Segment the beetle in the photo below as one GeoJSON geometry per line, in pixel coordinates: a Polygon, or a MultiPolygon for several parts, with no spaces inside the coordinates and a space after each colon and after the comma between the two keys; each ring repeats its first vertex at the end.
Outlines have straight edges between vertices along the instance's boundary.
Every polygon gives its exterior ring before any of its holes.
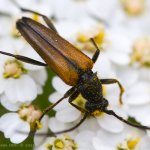
{"type": "Polygon", "coordinates": [[[94,40],[95,39],[91,39],[91,41],[95,47],[96,51],[91,59],[75,47],[70,43],[60,36],[55,27],[49,18],[44,15],[34,11],[23,8],[19,6],[23,12],[28,12],[36,14],[42,17],[48,27],[45,26],[38,22],[26,17],[23,17],[16,22],[16,26],[20,33],[33,48],[43,59],[47,63],[40,62],[36,60],[26,57],[18,55],[11,54],[6,52],[0,51],[1,54],[7,55],[15,58],[21,61],[32,64],[42,66],[47,66],[51,68],[64,82],[72,87],[66,92],[62,98],[61,98],[55,103],[46,108],[43,113],[39,120],[40,121],[46,113],[51,110],[62,101],[66,98],[69,98],[68,102],[74,107],[80,111],[84,114],[82,119],[73,127],[69,129],[54,133],[58,134],[71,131],[75,129],[81,125],[85,120],[88,116],[93,115],[97,111],[105,113],[109,115],[112,115],[121,121],[131,126],[142,129],[150,129],[150,127],[134,124],[116,114],[113,110],[109,110],[108,107],[109,104],[107,99],[105,99],[102,93],[102,84],[112,84],[117,83],[120,89],[120,93],[119,100],[120,104],[122,104],[122,95],[124,91],[123,87],[117,79],[99,79],[96,73],[92,71],[93,66],[97,59],[100,53],[100,50],[94,40]],[[80,93],[86,100],[85,109],[78,106],[72,102],[77,98],[80,93]]]}

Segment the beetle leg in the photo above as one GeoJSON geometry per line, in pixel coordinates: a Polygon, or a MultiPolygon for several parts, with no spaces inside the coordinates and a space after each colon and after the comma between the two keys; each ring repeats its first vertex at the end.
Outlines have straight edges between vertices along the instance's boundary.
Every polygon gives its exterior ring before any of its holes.
{"type": "Polygon", "coordinates": [[[51,29],[57,33],[58,33],[55,27],[50,19],[46,16],[38,12],[28,9],[21,7],[17,2],[13,0],[12,2],[23,12],[33,13],[37,15],[41,16],[50,29],[51,29]]]}
{"type": "Polygon", "coordinates": [[[72,88],[67,91],[62,98],[61,98],[55,103],[47,107],[43,112],[43,113],[40,118],[39,121],[41,121],[41,120],[44,116],[46,114],[50,111],[63,100],[68,97],[73,93],[74,93],[75,89],[73,86],[72,88]]]}
{"type": "Polygon", "coordinates": [[[24,62],[27,63],[40,66],[46,66],[48,65],[44,63],[30,58],[24,56],[18,55],[16,55],[9,53],[1,51],[0,52],[1,54],[13,57],[16,59],[24,62]]]}
{"type": "Polygon", "coordinates": [[[100,54],[100,50],[97,45],[93,38],[91,38],[91,42],[92,42],[96,49],[96,51],[93,56],[92,59],[94,64],[96,62],[100,54]]]}
{"type": "Polygon", "coordinates": [[[73,101],[77,98],[80,93],[78,92],[74,92],[69,98],[69,103],[78,110],[82,112],[83,113],[87,112],[88,111],[83,108],[73,103],[73,101]]]}
{"type": "Polygon", "coordinates": [[[112,84],[117,83],[120,89],[119,101],[121,105],[122,104],[123,104],[122,98],[123,92],[124,94],[124,89],[120,82],[116,79],[102,79],[100,80],[102,84],[112,84]]]}
{"type": "Polygon", "coordinates": [[[56,134],[60,134],[73,131],[74,130],[80,126],[86,119],[89,115],[88,111],[87,113],[85,113],[83,117],[78,124],[77,124],[73,127],[69,129],[57,132],[53,133],[55,134],[58,135],[56,134]]]}

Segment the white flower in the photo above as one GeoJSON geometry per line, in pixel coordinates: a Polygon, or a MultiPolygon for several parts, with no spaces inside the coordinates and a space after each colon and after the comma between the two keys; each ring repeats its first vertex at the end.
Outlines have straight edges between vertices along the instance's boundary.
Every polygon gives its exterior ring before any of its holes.
{"type": "MultiPolygon", "coordinates": [[[[1,84],[0,85],[0,94],[2,94],[6,96],[9,101],[13,103],[20,102],[25,102],[34,100],[38,94],[42,93],[42,91],[41,89],[45,82],[47,78],[47,76],[46,72],[43,67],[36,66],[21,62],[17,60],[7,56],[1,55],[0,58],[0,64],[1,68],[0,73],[0,80],[1,84]],[[36,73],[36,77],[35,75],[36,73]]],[[[13,54],[18,54],[29,57],[32,57],[33,59],[42,61],[41,59],[33,49],[27,45],[22,49],[21,50],[17,49],[12,50],[14,48],[12,44],[11,50],[10,48],[9,50],[7,47],[8,43],[6,46],[6,48],[1,45],[1,49],[4,51],[9,52],[13,54]]],[[[5,43],[9,41],[6,41],[2,44],[7,44],[5,43]]],[[[10,44],[11,46],[11,42],[10,40],[10,44]]]]}
{"type": "Polygon", "coordinates": [[[89,150],[94,150],[94,147],[92,145],[92,138],[93,138],[95,134],[92,132],[88,130],[81,132],[73,136],[72,137],[69,133],[56,136],[57,137],[52,137],[48,138],[39,146],[35,146],[34,150],[50,150],[48,149],[57,150],[86,150],[84,149],[89,150]]]}
{"type": "Polygon", "coordinates": [[[97,19],[105,23],[110,26],[117,27],[119,26],[124,27],[127,29],[132,29],[141,30],[147,33],[147,31],[150,32],[149,28],[150,22],[148,18],[149,18],[149,1],[147,0],[121,0],[119,1],[115,0],[111,0],[111,2],[108,0],[103,1],[101,0],[95,0],[91,1],[88,1],[87,9],[89,13],[97,19]],[[112,16],[113,13],[113,18],[112,16]]]}
{"type": "MultiPolygon", "coordinates": [[[[49,7],[52,6],[47,4],[49,4],[49,0],[44,0],[40,1],[32,0],[33,1],[29,0],[24,1],[16,0],[15,0],[16,2],[17,3],[22,7],[33,10],[38,11],[41,13],[42,13],[49,16],[52,14],[52,8],[49,7]]],[[[7,13],[11,15],[16,15],[20,13],[20,11],[18,7],[17,7],[13,1],[7,0],[0,0],[1,5],[0,8],[1,11],[7,13]]]]}
{"type": "Polygon", "coordinates": [[[63,3],[62,2],[60,6],[60,1],[58,0],[52,1],[54,0],[50,0],[50,4],[52,7],[54,19],[55,17],[57,21],[57,19],[59,20],[63,19],[74,20],[78,20],[83,18],[87,16],[86,8],[86,4],[87,2],[83,0],[84,1],[80,0],[82,1],[78,0],[80,1],[76,0],[64,0],[63,3]],[[63,11],[66,10],[68,11],[63,11]]]}
{"type": "Polygon", "coordinates": [[[23,121],[23,120],[20,119],[18,114],[16,113],[8,113],[4,115],[0,118],[0,123],[1,123],[0,127],[0,131],[3,132],[4,132],[5,139],[6,138],[10,138],[11,142],[14,143],[19,143],[23,141],[27,138],[29,131],[30,133],[30,127],[28,123],[23,121]],[[26,133],[28,134],[22,134],[17,133],[16,129],[17,131],[19,128],[20,133],[21,131],[26,133]]]}
{"type": "Polygon", "coordinates": [[[123,96],[124,103],[130,106],[138,106],[149,103],[150,101],[150,95],[149,84],[145,81],[140,78],[140,74],[139,74],[138,70],[135,69],[131,67],[132,68],[125,67],[121,67],[123,68],[118,69],[118,75],[121,81],[124,86],[125,90],[124,97],[123,96]]]}
{"type": "Polygon", "coordinates": [[[69,135],[65,134],[60,136],[55,137],[51,137],[46,139],[40,146],[37,146],[33,149],[36,150],[50,150],[48,149],[55,150],[61,150],[59,149],[66,150],[77,150],[77,145],[76,143],[69,135]]]}
{"type": "Polygon", "coordinates": [[[20,4],[21,7],[36,11],[41,13],[49,17],[52,15],[52,7],[50,6],[52,6],[49,0],[44,0],[40,1],[34,0],[28,0],[24,1],[16,0],[17,3],[20,4]]]}
{"type": "Polygon", "coordinates": [[[117,8],[118,10],[118,1],[116,0],[110,0],[112,1],[107,0],[103,1],[104,0],[91,0],[93,1],[88,1],[87,9],[90,14],[95,16],[101,20],[101,21],[105,21],[109,24],[110,24],[112,19],[114,19],[114,17],[112,17],[112,12],[114,16],[115,13],[117,8]]]}
{"type": "Polygon", "coordinates": [[[116,11],[116,17],[113,17],[118,19],[114,19],[115,21],[115,23],[113,23],[117,26],[120,25],[124,27],[136,30],[141,30],[147,33],[148,32],[150,31],[149,28],[150,23],[148,19],[149,17],[149,6],[150,8],[149,1],[147,0],[125,0],[127,1],[122,0],[120,4],[121,4],[120,7],[121,8],[116,11]]]}
{"type": "Polygon", "coordinates": [[[129,128],[126,127],[121,133],[113,134],[108,133],[102,130],[99,130],[97,134],[98,135],[94,137],[92,143],[93,141],[93,145],[96,150],[101,150],[99,149],[108,150],[118,150],[122,149],[131,150],[142,150],[140,149],[148,150],[150,145],[149,146],[149,142],[147,142],[148,138],[146,136],[144,132],[140,132],[139,130],[132,128],[133,129],[129,128]]]}
{"type": "Polygon", "coordinates": [[[20,10],[17,5],[18,5],[23,8],[39,12],[40,13],[49,17],[52,15],[52,9],[50,8],[51,4],[49,4],[49,0],[45,0],[39,1],[34,0],[30,1],[31,0],[22,1],[20,2],[19,0],[11,1],[7,0],[5,1],[1,0],[0,13],[1,11],[0,18],[1,23],[0,26],[0,36],[5,36],[10,37],[13,39],[11,40],[16,40],[20,39],[18,30],[16,28],[16,21],[21,18],[23,17],[27,17],[32,18],[32,19],[41,23],[46,24],[43,19],[39,15],[32,13],[24,12],[20,10]],[[8,6],[7,8],[4,6],[8,6]],[[5,26],[5,30],[3,30],[4,28],[5,26]],[[14,3],[16,2],[17,4],[14,3]]]}
{"type": "Polygon", "coordinates": [[[89,130],[84,130],[86,131],[82,131],[77,134],[75,138],[75,142],[76,141],[78,146],[78,150],[85,150],[83,149],[90,150],[94,150],[94,148],[92,144],[92,139],[94,138],[95,134],[95,133],[89,130]]]}
{"type": "MultiPolygon", "coordinates": [[[[36,124],[38,120],[41,115],[41,111],[37,109],[33,108],[35,107],[31,105],[26,105],[19,107],[18,108],[18,112],[11,112],[7,113],[2,116],[1,115],[0,122],[0,131],[3,132],[5,137],[10,139],[11,142],[16,144],[20,143],[25,140],[28,136],[30,131],[34,129],[35,125],[36,124]]],[[[37,124],[40,129],[41,125],[45,125],[39,131],[39,133],[44,131],[48,129],[45,128],[48,120],[47,116],[45,116],[40,124],[37,124]]],[[[38,137],[37,138],[38,141],[42,141],[42,139],[38,137]]]]}
{"type": "Polygon", "coordinates": [[[119,73],[117,74],[119,75],[122,82],[125,88],[125,91],[123,99],[124,100],[124,104],[126,104],[129,106],[128,109],[127,113],[132,117],[133,117],[139,122],[143,125],[145,125],[150,126],[150,121],[149,116],[150,110],[149,112],[150,106],[149,104],[150,100],[150,94],[149,83],[145,80],[143,80],[141,79],[139,71],[134,69],[135,68],[129,68],[126,67],[118,69],[119,73]]]}

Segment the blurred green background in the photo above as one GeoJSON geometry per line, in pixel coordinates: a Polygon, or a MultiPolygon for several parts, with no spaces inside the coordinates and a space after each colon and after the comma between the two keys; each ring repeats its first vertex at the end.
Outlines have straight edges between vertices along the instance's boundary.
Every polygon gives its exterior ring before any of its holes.
{"type": "MultiPolygon", "coordinates": [[[[49,103],[48,98],[49,96],[54,90],[51,83],[52,77],[55,75],[54,72],[51,71],[53,70],[47,69],[48,74],[48,78],[43,90],[43,94],[38,96],[33,102],[33,104],[37,105],[37,106],[42,109],[40,110],[44,110],[44,108],[45,108],[49,105],[51,104],[49,103]]],[[[2,132],[0,132],[0,150],[8,150],[13,149],[18,150],[22,149],[23,150],[27,150],[25,149],[32,150],[33,148],[33,137],[28,137],[25,141],[20,144],[14,144],[10,142],[10,140],[5,138],[2,132]]],[[[1,116],[6,113],[8,112],[5,108],[0,105],[0,116],[1,116]]],[[[49,114],[51,117],[54,113],[55,112],[50,112],[49,114]]]]}

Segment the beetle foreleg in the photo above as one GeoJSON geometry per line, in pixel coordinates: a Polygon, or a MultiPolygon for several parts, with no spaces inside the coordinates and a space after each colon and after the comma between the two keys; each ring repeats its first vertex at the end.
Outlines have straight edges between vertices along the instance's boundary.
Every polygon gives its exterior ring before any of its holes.
{"type": "Polygon", "coordinates": [[[123,92],[124,94],[124,89],[120,82],[116,79],[102,79],[100,80],[102,84],[112,84],[117,83],[120,89],[119,101],[121,105],[122,104],[123,104],[122,98],[123,92]]]}
{"type": "Polygon", "coordinates": [[[75,88],[73,87],[67,91],[62,98],[61,98],[55,103],[49,106],[45,109],[43,113],[39,119],[40,122],[41,120],[44,116],[46,114],[51,110],[63,100],[68,97],[74,92],[75,88]]]}

